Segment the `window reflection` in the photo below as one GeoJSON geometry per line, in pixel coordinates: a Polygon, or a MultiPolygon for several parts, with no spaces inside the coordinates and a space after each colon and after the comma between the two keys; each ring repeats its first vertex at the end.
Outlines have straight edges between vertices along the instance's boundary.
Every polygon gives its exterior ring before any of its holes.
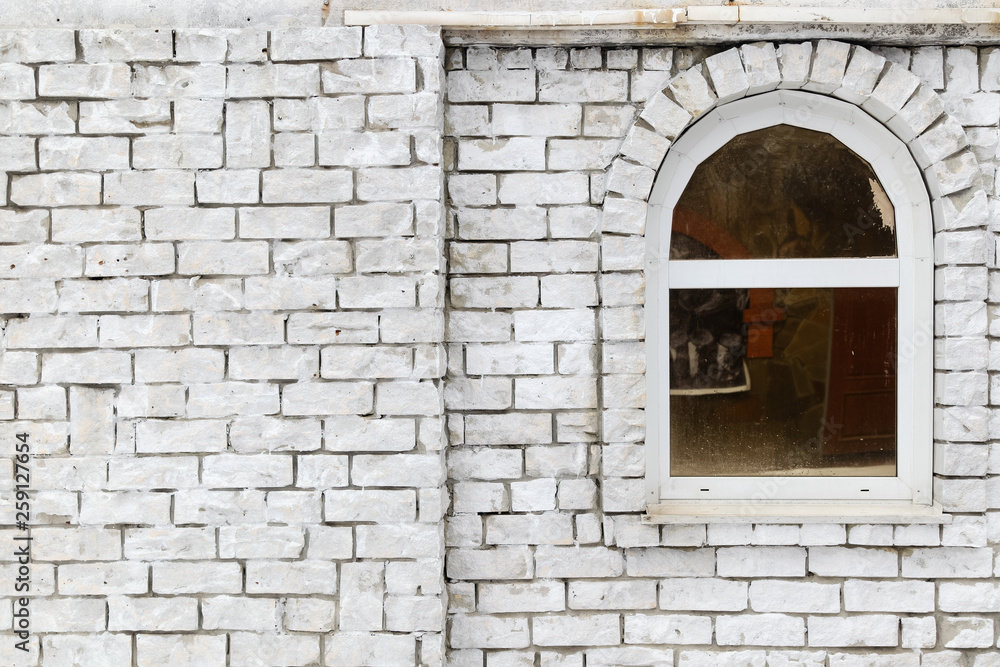
{"type": "Polygon", "coordinates": [[[747,290],[670,290],[671,352],[671,474],[677,476],[865,475],[894,477],[896,441],[896,288],[797,288],[775,290],[775,306],[783,315],[772,326],[773,339],[770,354],[753,357],[739,352],[752,346],[761,334],[752,322],[746,322],[747,290]]]}
{"type": "MultiPolygon", "coordinates": [[[[670,463],[672,476],[896,476],[896,422],[897,288],[793,288],[673,289],[669,293],[670,346],[670,463]]],[[[895,219],[892,205],[869,164],[828,134],[781,125],[738,136],[697,168],[674,210],[670,246],[670,261],[692,260],[896,257],[895,219]]]]}
{"type": "Polygon", "coordinates": [[[737,136],[697,167],[674,212],[670,256],[679,259],[713,259],[678,246],[684,236],[714,250],[716,258],[741,258],[896,257],[895,222],[891,203],[870,165],[830,135],[787,125],[779,125],[737,136]]]}

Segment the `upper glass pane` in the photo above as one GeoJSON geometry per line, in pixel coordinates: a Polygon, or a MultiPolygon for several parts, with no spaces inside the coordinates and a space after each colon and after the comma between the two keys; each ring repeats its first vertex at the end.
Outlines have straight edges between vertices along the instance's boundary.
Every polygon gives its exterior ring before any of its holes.
{"type": "Polygon", "coordinates": [[[670,259],[863,258],[896,256],[895,220],[892,204],[869,164],[829,134],[786,125],[778,125],[737,136],[698,166],[674,209],[670,253],[670,259]]]}

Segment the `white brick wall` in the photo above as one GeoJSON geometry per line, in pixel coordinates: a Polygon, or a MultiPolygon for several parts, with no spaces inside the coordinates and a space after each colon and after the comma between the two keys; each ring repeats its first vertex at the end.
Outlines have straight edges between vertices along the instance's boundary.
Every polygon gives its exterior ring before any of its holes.
{"type": "MultiPolygon", "coordinates": [[[[442,295],[441,39],[436,29],[381,27],[278,30],[59,30],[10,34],[1,31],[0,167],[9,179],[11,208],[0,209],[0,383],[0,429],[7,452],[17,432],[28,432],[34,450],[32,651],[13,651],[11,607],[0,617],[3,664],[58,665],[443,664],[443,538],[442,295]]],[[[9,480],[0,507],[5,525],[14,519],[9,480]]],[[[14,573],[3,572],[7,596],[14,573]]]]}
{"type": "MultiPolygon", "coordinates": [[[[991,406],[997,403],[995,232],[999,61],[993,47],[862,48],[831,42],[713,48],[636,47],[456,48],[444,54],[438,30],[375,25],[367,28],[0,31],[0,201],[0,375],[0,432],[10,453],[14,432],[29,432],[34,447],[32,651],[14,651],[10,605],[0,612],[0,661],[14,665],[404,665],[502,666],[998,665],[996,547],[1000,540],[1000,431],[991,406]],[[908,141],[936,200],[936,499],[955,515],[952,525],[644,525],[644,202],[668,143],[708,106],[780,86],[832,93],[861,105],[908,141]]],[[[0,484],[0,519],[12,527],[10,482],[0,484]]],[[[15,562],[7,554],[0,579],[13,582],[15,562]]]]}
{"type": "Polygon", "coordinates": [[[1000,543],[989,441],[998,435],[991,416],[993,382],[987,349],[994,319],[990,237],[998,121],[989,49],[928,47],[867,50],[832,41],[809,44],[749,44],[737,50],[665,48],[457,48],[449,52],[445,122],[450,210],[448,353],[449,470],[453,496],[447,527],[452,665],[736,665],[991,665],[998,661],[993,546],[1000,543]],[[910,142],[918,162],[929,169],[936,213],[937,309],[935,498],[954,513],[952,525],[646,525],[638,521],[645,501],[643,299],[645,199],[668,144],[696,117],[715,104],[780,86],[835,94],[860,104],[910,142]]]}

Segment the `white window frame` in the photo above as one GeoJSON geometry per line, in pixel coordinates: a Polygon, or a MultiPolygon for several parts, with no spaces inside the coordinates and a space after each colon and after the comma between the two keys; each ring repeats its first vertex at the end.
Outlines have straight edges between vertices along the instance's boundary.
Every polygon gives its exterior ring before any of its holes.
{"type": "Polygon", "coordinates": [[[668,150],[650,196],[646,230],[647,482],[647,502],[651,505],[684,501],[756,504],[797,502],[812,503],[855,503],[874,500],[926,505],[932,504],[933,424],[933,224],[930,202],[922,174],[905,144],[884,126],[855,105],[814,93],[781,89],[717,107],[687,129],[668,150]],[[669,288],[754,287],[855,287],[860,286],[898,287],[897,477],[670,477],[669,443],[668,302],[669,288]],[[797,259],[668,261],[673,210],[698,165],[737,135],[783,124],[831,134],[871,165],[894,207],[897,238],[897,259],[797,259]]]}

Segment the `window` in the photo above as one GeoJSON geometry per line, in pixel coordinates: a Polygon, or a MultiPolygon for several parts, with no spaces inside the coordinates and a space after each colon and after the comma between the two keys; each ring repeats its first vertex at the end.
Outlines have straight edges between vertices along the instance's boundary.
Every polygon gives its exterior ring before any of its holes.
{"type": "Polygon", "coordinates": [[[858,107],[832,98],[799,91],[776,91],[721,106],[692,125],[669,150],[651,196],[647,235],[647,472],[652,503],[683,500],[802,501],[831,502],[875,500],[930,504],[932,449],[932,228],[930,207],[919,169],[902,142],[858,107]]]}

